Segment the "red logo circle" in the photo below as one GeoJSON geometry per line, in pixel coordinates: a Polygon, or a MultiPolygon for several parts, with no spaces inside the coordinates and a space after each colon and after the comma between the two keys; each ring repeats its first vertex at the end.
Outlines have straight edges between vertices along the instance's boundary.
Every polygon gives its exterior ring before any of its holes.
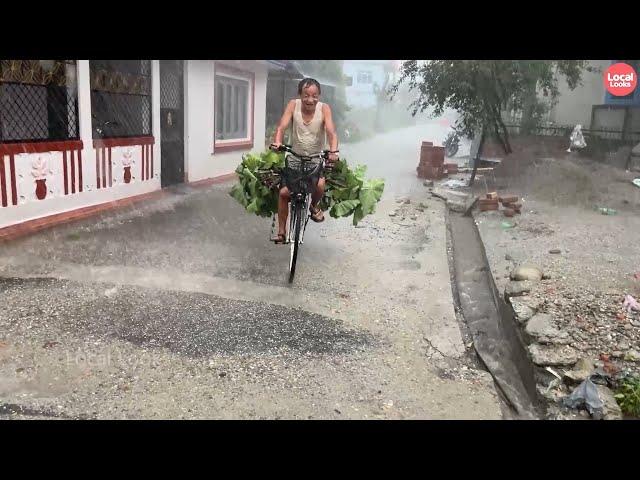
{"type": "Polygon", "coordinates": [[[625,96],[631,94],[635,89],[637,85],[637,74],[634,69],[630,65],[623,63],[617,63],[610,66],[604,73],[604,84],[607,91],[614,96],[625,96]]]}

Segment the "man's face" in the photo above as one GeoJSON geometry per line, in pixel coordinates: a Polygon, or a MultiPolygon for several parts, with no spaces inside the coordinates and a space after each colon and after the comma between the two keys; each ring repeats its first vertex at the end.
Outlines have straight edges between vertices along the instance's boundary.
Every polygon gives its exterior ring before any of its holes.
{"type": "Polygon", "coordinates": [[[302,89],[301,100],[307,109],[312,109],[315,107],[319,100],[320,95],[318,89],[315,85],[310,85],[302,89]]]}

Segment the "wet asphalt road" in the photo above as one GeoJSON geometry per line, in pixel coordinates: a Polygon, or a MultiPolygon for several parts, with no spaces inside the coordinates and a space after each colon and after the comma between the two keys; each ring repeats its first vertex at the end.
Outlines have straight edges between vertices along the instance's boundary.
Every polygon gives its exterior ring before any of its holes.
{"type": "Polygon", "coordinates": [[[352,163],[368,163],[370,176],[386,178],[385,195],[376,213],[355,229],[348,220],[329,220],[308,230],[295,283],[290,287],[286,282],[289,248],[269,245],[270,220],[247,215],[227,194],[230,185],[218,185],[205,189],[177,188],[159,200],[44,232],[0,247],[0,418],[240,418],[500,418],[500,409],[490,377],[475,364],[453,309],[446,252],[443,206],[428,195],[415,175],[420,140],[444,138],[445,128],[435,124],[391,132],[360,144],[342,146],[342,154],[352,163]],[[411,198],[410,204],[397,204],[398,196],[411,198]]]}

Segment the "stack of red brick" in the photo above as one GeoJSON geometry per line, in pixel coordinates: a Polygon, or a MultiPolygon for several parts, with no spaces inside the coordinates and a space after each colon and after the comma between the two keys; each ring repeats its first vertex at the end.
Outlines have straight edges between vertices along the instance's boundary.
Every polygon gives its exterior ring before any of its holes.
{"type": "Polygon", "coordinates": [[[422,143],[420,155],[420,162],[417,168],[417,174],[419,178],[434,180],[442,178],[446,175],[444,163],[444,147],[440,147],[434,146],[432,142],[423,141],[422,143]]]}
{"type": "Polygon", "coordinates": [[[512,195],[500,196],[499,200],[503,207],[503,214],[508,217],[512,217],[516,214],[521,214],[522,203],[519,202],[519,197],[512,195]]]}
{"type": "Polygon", "coordinates": [[[456,163],[444,163],[445,171],[449,174],[457,174],[458,172],[458,164],[456,163]]]}
{"type": "Polygon", "coordinates": [[[499,205],[502,204],[503,208],[503,214],[508,217],[512,217],[516,214],[520,214],[521,212],[522,205],[519,201],[519,197],[512,195],[508,195],[498,196],[497,192],[492,192],[487,194],[485,198],[479,199],[479,207],[480,211],[484,211],[499,210],[499,205]]]}
{"type": "Polygon", "coordinates": [[[444,177],[448,174],[458,174],[458,165],[455,163],[444,163],[445,156],[444,147],[438,147],[433,145],[433,142],[423,141],[421,146],[420,161],[419,165],[417,168],[417,174],[419,178],[434,179],[439,179],[444,177]]]}

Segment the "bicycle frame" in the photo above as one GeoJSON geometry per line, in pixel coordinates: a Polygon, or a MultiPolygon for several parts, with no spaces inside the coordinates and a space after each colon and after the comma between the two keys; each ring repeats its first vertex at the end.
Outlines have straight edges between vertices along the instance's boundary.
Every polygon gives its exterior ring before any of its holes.
{"type": "MultiPolygon", "coordinates": [[[[302,209],[304,221],[300,234],[299,243],[302,244],[304,239],[304,235],[310,216],[309,212],[312,200],[312,193],[308,192],[307,175],[303,175],[298,180],[298,187],[290,192],[290,198],[288,208],[288,223],[289,227],[286,233],[285,244],[291,243],[295,234],[294,204],[298,204],[302,209]]],[[[309,156],[305,156],[299,155],[289,149],[287,151],[302,163],[309,162],[311,158],[316,157],[324,158],[325,152],[309,156]]],[[[272,236],[275,232],[275,228],[277,221],[277,213],[274,213],[272,220],[272,236]]],[[[324,167],[324,159],[320,165],[324,167]]]]}
{"type": "Polygon", "coordinates": [[[298,203],[301,207],[304,214],[304,222],[302,226],[299,241],[302,245],[304,241],[304,235],[310,216],[309,211],[311,204],[312,195],[310,193],[304,194],[298,194],[301,196],[303,195],[307,198],[301,199],[295,199],[291,198],[289,202],[289,213],[288,217],[289,223],[289,227],[287,231],[286,243],[290,243],[292,242],[295,230],[295,219],[293,215],[294,211],[294,203],[298,203]]]}

